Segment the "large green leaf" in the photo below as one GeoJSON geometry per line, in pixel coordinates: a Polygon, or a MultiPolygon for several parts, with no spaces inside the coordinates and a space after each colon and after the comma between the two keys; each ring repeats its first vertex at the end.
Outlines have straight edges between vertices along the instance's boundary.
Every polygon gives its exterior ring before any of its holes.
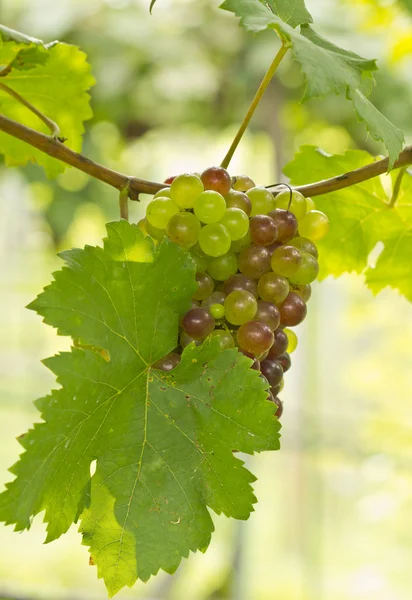
{"type": "Polygon", "coordinates": [[[304,0],[266,0],[266,3],[275,14],[292,27],[297,27],[298,25],[312,23],[313,20],[305,5],[304,0]]]}
{"type": "MultiPolygon", "coordinates": [[[[403,178],[401,192],[394,207],[389,206],[390,200],[379,177],[350,187],[315,198],[317,207],[328,215],[331,223],[330,231],[324,240],[319,242],[320,254],[321,278],[331,275],[338,276],[346,272],[364,273],[366,283],[375,294],[388,286],[395,288],[412,301],[412,263],[410,259],[412,255],[412,175],[408,171],[403,178]],[[369,254],[379,242],[384,246],[375,265],[368,265],[369,254]]],[[[370,163],[373,159],[367,152],[350,150],[343,155],[329,155],[312,146],[304,146],[284,170],[293,185],[309,183],[342,174],[370,163]]]]}
{"type": "Polygon", "coordinates": [[[254,33],[274,28],[283,42],[291,45],[293,57],[300,65],[306,81],[305,99],[333,94],[341,94],[351,99],[360,120],[364,122],[371,135],[378,141],[383,141],[387,149],[391,167],[402,149],[404,138],[402,133],[370,104],[362,93],[371,90],[372,72],[377,68],[375,60],[366,59],[352,52],[340,48],[320,36],[307,23],[301,26],[300,31],[293,29],[259,0],[225,0],[221,7],[232,12],[241,19],[241,24],[254,33]]]}
{"type": "MultiPolygon", "coordinates": [[[[1,26],[0,31],[0,81],[19,94],[41,112],[58,124],[62,134],[67,140],[66,144],[73,150],[80,151],[82,145],[83,123],[92,116],[88,91],[94,82],[85,54],[74,46],[56,42],[46,45],[39,41],[1,26]]],[[[53,177],[64,170],[65,165],[19,140],[0,132],[0,153],[5,155],[6,164],[10,166],[23,165],[30,161],[36,162],[44,167],[48,176],[53,177]]],[[[45,124],[27,108],[6,92],[0,89],[0,111],[6,116],[44,133],[50,133],[45,124]]]]}
{"type": "Polygon", "coordinates": [[[172,573],[189,551],[206,550],[214,527],[207,507],[238,519],[247,519],[256,500],[251,487],[254,477],[233,454],[234,449],[248,453],[278,448],[279,426],[260,375],[250,368],[251,361],[235,350],[219,351],[217,340],[185,348],[180,365],[170,374],[153,368],[153,363],[176,347],[179,319],[188,308],[195,286],[195,266],[187,253],[166,239],[156,252],[149,238],[144,239],[138,228],[122,221],[110,224],[103,249],[92,247],[63,253],[66,266],[54,275],[55,281],[30,305],[63,335],[81,338],[83,346],[46,360],[46,365],[55,373],[61,388],[36,402],[44,420],[20,439],[26,451],[11,471],[17,476],[0,497],[0,518],[20,530],[30,527],[31,517],[43,510],[48,532],[47,541],[55,540],[80,518],[84,543],[90,547],[91,559],[112,594],[139,578],[145,581],[160,568],[172,573]],[[91,462],[96,461],[96,472],[91,476],[91,462]]]}

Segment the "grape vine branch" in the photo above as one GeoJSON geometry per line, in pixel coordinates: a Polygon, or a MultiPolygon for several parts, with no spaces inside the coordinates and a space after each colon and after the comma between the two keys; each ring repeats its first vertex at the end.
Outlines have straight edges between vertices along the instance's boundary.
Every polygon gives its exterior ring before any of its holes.
{"type": "MultiPolygon", "coordinates": [[[[61,142],[0,114],[0,130],[32,146],[54,158],[80,170],[120,191],[128,188],[128,195],[131,200],[137,200],[141,193],[153,195],[166,186],[165,184],[126,175],[95,162],[82,154],[72,151],[61,142]]],[[[383,174],[388,171],[389,159],[385,158],[373,162],[363,167],[328,179],[294,188],[306,196],[317,196],[355,185],[383,174]]],[[[393,168],[398,169],[412,164],[412,146],[406,146],[399,156],[393,168]]],[[[269,190],[276,194],[279,190],[275,186],[269,186],[269,190]]]]}

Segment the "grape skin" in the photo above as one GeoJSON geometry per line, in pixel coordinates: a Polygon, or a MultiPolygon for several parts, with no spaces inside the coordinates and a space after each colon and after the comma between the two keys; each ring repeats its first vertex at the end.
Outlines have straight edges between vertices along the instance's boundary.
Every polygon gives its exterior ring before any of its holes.
{"type": "Polygon", "coordinates": [[[253,242],[258,245],[266,246],[270,246],[277,238],[277,234],[278,234],[276,225],[274,221],[270,216],[266,215],[262,215],[258,214],[250,219],[250,226],[251,238],[253,242]]]}
{"type": "Polygon", "coordinates": [[[258,296],[257,285],[255,280],[247,278],[244,274],[237,273],[228,278],[225,282],[223,287],[224,291],[227,295],[236,290],[245,290],[253,294],[257,298],[258,296]]]}
{"type": "Polygon", "coordinates": [[[237,333],[237,340],[240,347],[244,350],[253,354],[256,358],[260,357],[271,348],[274,340],[274,334],[268,326],[263,322],[254,320],[241,325],[237,333]]]}
{"type": "Polygon", "coordinates": [[[200,178],[204,186],[204,190],[212,190],[218,192],[224,197],[230,190],[231,186],[231,178],[228,172],[224,168],[220,167],[210,167],[202,172],[200,178]]]}
{"type": "Polygon", "coordinates": [[[250,321],[255,317],[258,306],[255,297],[249,292],[245,290],[238,290],[230,293],[226,298],[224,304],[226,320],[233,325],[241,325],[250,321]]]}
{"type": "Polygon", "coordinates": [[[205,273],[196,273],[197,289],[193,296],[193,299],[201,301],[211,295],[214,289],[214,284],[213,280],[210,276],[205,273]]]}
{"type": "Polygon", "coordinates": [[[181,357],[178,353],[173,352],[156,361],[153,365],[153,368],[168,372],[172,370],[180,363],[181,357]]]}
{"type": "Polygon", "coordinates": [[[212,223],[214,224],[209,224],[202,228],[199,234],[199,243],[201,248],[208,256],[217,257],[222,256],[230,250],[231,242],[231,238],[229,232],[221,223],[212,223]]]}
{"type": "Polygon", "coordinates": [[[305,303],[301,297],[294,292],[290,292],[288,296],[279,306],[280,313],[281,317],[281,325],[291,327],[295,326],[299,324],[303,321],[306,316],[307,312],[307,308],[305,303]]]}
{"type": "Polygon", "coordinates": [[[252,209],[252,205],[250,200],[248,196],[244,192],[238,191],[231,189],[229,193],[225,195],[226,204],[228,208],[238,208],[243,210],[249,217],[252,209]]]}
{"type": "Polygon", "coordinates": [[[268,249],[262,246],[253,245],[241,250],[239,257],[239,271],[247,277],[253,279],[260,279],[263,275],[271,270],[270,253],[268,249]]]}
{"type": "Polygon", "coordinates": [[[213,330],[215,326],[215,321],[208,311],[204,308],[191,308],[184,316],[182,320],[182,326],[186,333],[194,339],[201,340],[207,337],[213,330]]]}

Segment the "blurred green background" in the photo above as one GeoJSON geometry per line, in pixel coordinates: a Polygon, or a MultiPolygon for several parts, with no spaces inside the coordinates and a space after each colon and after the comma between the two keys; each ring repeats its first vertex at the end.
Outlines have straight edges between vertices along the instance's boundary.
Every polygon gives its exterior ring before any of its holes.
{"type": "MultiPolygon", "coordinates": [[[[412,552],[412,398],[412,306],[390,289],[374,299],[359,277],[348,275],[316,286],[307,321],[299,329],[300,342],[283,394],[285,405],[281,451],[246,459],[258,479],[255,487],[259,502],[249,522],[241,523],[215,517],[216,533],[207,554],[190,555],[173,577],[162,573],[149,582],[121,592],[118,597],[151,600],[410,600],[412,594],[411,556],[412,552]]],[[[88,55],[98,84],[92,89],[93,120],[88,123],[83,147],[86,155],[124,172],[158,181],[178,172],[202,169],[221,160],[265,70],[278,47],[273,35],[249,36],[211,0],[158,0],[151,18],[146,0],[0,0],[1,23],[47,41],[57,38],[80,46],[88,55]]],[[[102,240],[105,221],[118,218],[116,192],[70,168],[54,182],[47,181],[40,169],[8,170],[0,165],[0,324],[0,484],[12,477],[5,470],[18,458],[19,446],[15,440],[37,417],[32,401],[55,385],[52,376],[39,361],[69,344],[24,307],[50,279],[50,272],[60,267],[56,251],[102,240]]],[[[332,153],[359,146],[377,154],[383,150],[367,137],[351,111],[350,104],[335,97],[301,106],[302,81],[299,69],[286,59],[276,80],[271,85],[231,166],[232,174],[245,172],[264,185],[281,180],[281,167],[302,143],[315,144],[332,153]]],[[[412,17],[405,9],[407,2],[384,0],[307,0],[319,30],[338,43],[364,55],[378,57],[381,69],[372,101],[412,139],[412,17]]],[[[0,598],[104,600],[106,592],[89,560],[75,527],[59,541],[43,546],[44,527],[39,516],[28,533],[18,534],[0,525],[0,598]]],[[[144,211],[146,199],[131,205],[131,218],[136,221],[144,211]]]]}

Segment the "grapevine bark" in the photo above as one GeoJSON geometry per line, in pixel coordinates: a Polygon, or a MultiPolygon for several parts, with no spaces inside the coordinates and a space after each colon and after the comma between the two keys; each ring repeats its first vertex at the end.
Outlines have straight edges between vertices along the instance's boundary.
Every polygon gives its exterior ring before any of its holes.
{"type": "MultiPolygon", "coordinates": [[[[167,184],[155,182],[123,174],[93,161],[85,156],[70,149],[59,141],[8,118],[0,114],[0,130],[71,166],[76,168],[101,181],[108,184],[120,191],[128,187],[130,199],[137,200],[140,193],[153,195],[162,188],[167,187],[167,184]]],[[[389,159],[385,158],[350,172],[336,176],[332,178],[294,188],[304,195],[313,197],[355,185],[388,172],[389,159]]],[[[394,165],[394,169],[404,167],[412,164],[412,146],[407,146],[401,153],[394,165]]],[[[274,186],[269,186],[269,190],[276,194],[280,191],[274,186]]]]}

